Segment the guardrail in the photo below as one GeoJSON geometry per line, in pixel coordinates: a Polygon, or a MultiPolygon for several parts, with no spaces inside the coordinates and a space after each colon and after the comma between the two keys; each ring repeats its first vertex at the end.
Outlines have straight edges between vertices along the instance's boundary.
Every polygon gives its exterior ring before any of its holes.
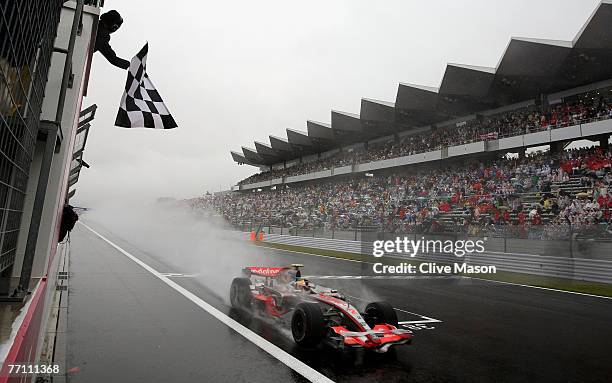
{"type": "MultiPolygon", "coordinates": [[[[425,260],[448,263],[463,262],[469,265],[488,265],[495,266],[498,270],[544,276],[607,283],[612,283],[612,261],[601,260],[546,256],[512,253],[487,252],[461,257],[457,257],[451,254],[429,254],[417,256],[413,258],[420,261],[425,260]]],[[[306,237],[272,234],[264,234],[264,242],[335,251],[358,254],[366,254],[367,246],[359,241],[306,237]]],[[[390,253],[394,256],[401,257],[403,255],[390,253]]]]}
{"type": "MultiPolygon", "coordinates": [[[[527,228],[519,225],[503,225],[475,228],[470,228],[465,231],[443,231],[432,233],[427,233],[427,227],[418,227],[412,232],[394,231],[394,226],[359,226],[351,228],[328,228],[324,227],[314,228],[282,227],[287,225],[274,226],[267,223],[268,218],[251,218],[252,220],[240,223],[234,222],[233,227],[238,231],[248,231],[259,230],[266,234],[275,234],[316,238],[349,240],[358,242],[366,239],[374,233],[381,239],[393,239],[400,236],[415,240],[422,238],[434,240],[438,239],[455,241],[460,239],[469,240],[483,239],[487,241],[486,249],[490,252],[524,254],[541,256],[564,257],[612,261],[612,231],[605,225],[551,227],[546,225],[534,225],[527,228]]],[[[269,216],[279,216],[282,212],[268,211],[269,216]]],[[[452,230],[463,229],[458,227],[446,226],[452,230]]]]}

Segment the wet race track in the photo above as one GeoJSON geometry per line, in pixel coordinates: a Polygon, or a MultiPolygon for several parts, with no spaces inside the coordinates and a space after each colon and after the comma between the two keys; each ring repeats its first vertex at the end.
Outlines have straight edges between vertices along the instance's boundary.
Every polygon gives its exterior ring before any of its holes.
{"type": "Polygon", "coordinates": [[[339,289],[359,308],[372,301],[386,299],[396,310],[403,326],[414,331],[414,344],[394,348],[386,354],[341,353],[331,350],[304,350],[295,346],[289,331],[270,321],[242,314],[229,307],[227,295],[232,278],[239,275],[239,266],[257,266],[249,253],[233,253],[232,265],[209,263],[204,272],[168,259],[168,252],[144,247],[99,225],[85,221],[93,231],[78,224],[71,240],[67,344],[67,368],[72,369],[69,380],[75,382],[184,382],[201,381],[296,382],[328,378],[337,382],[540,382],[607,382],[612,374],[610,347],[612,343],[612,300],[466,278],[448,277],[424,279],[388,278],[384,279],[360,278],[362,265],[356,262],[277,250],[256,248],[258,263],[271,266],[301,263],[305,265],[303,274],[316,283],[339,289]],[[240,330],[240,324],[253,332],[240,330]]]}

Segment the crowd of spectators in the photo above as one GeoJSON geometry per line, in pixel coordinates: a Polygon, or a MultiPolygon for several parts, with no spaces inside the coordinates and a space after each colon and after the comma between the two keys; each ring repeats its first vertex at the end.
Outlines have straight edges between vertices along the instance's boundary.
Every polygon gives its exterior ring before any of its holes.
{"type": "Polygon", "coordinates": [[[392,138],[387,142],[376,144],[370,144],[367,148],[360,150],[342,151],[330,157],[299,164],[283,169],[267,171],[254,175],[240,182],[240,184],[248,184],[283,177],[309,173],[352,164],[363,163],[411,155],[436,150],[446,147],[478,141],[485,141],[575,125],[585,121],[612,118],[612,97],[601,95],[594,97],[589,94],[578,99],[550,106],[547,111],[543,112],[535,107],[531,107],[490,116],[481,116],[473,120],[457,123],[451,126],[435,128],[429,131],[402,137],[397,140],[392,138]]]}
{"type": "Polygon", "coordinates": [[[550,236],[558,228],[609,223],[612,200],[609,193],[612,182],[612,156],[609,150],[592,148],[570,150],[554,155],[543,151],[520,158],[505,158],[489,162],[477,162],[440,168],[422,166],[377,176],[361,176],[340,180],[329,180],[297,186],[280,185],[274,190],[256,191],[204,197],[193,202],[195,209],[212,208],[232,224],[258,222],[286,228],[343,230],[361,227],[377,227],[389,232],[437,231],[464,231],[473,232],[490,228],[509,226],[516,228],[541,227],[550,236]],[[570,179],[575,188],[563,189],[570,179]]]}

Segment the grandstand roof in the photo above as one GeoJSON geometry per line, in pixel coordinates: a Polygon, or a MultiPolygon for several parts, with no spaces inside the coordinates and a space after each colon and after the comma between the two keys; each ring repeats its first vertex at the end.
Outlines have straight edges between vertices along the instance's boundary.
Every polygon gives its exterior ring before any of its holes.
{"type": "Polygon", "coordinates": [[[269,138],[271,145],[272,148],[279,152],[286,151],[290,151],[294,148],[288,143],[288,141],[278,137],[270,135],[269,138]]]}
{"type": "Polygon", "coordinates": [[[395,123],[395,104],[390,102],[383,101],[364,98],[362,98],[361,103],[361,110],[359,118],[365,121],[378,121],[391,123],[395,123]]]}
{"type": "Polygon", "coordinates": [[[249,162],[245,162],[245,163],[254,164],[260,164],[264,163],[265,159],[265,157],[259,155],[256,150],[250,148],[246,148],[245,146],[241,147],[243,154],[244,158],[249,162]]]}
{"type": "Polygon", "coordinates": [[[332,129],[330,124],[319,122],[312,121],[308,120],[307,123],[307,135],[311,138],[314,147],[321,151],[328,150],[334,148],[337,144],[334,132],[332,129]]]}
{"type": "Polygon", "coordinates": [[[231,154],[234,161],[240,164],[252,164],[242,155],[234,151],[231,151],[231,154]]]}
{"type": "Polygon", "coordinates": [[[563,41],[521,37],[512,38],[495,68],[452,63],[447,65],[440,87],[436,88],[403,83],[399,84],[395,103],[362,98],[360,115],[339,111],[331,111],[331,124],[307,121],[307,133],[287,128],[287,141],[270,135],[270,145],[255,142],[256,149],[242,148],[244,156],[232,151],[233,161],[257,166],[270,165],[343,146],[376,138],[417,127],[423,127],[507,105],[538,98],[542,94],[549,94],[594,83],[612,78],[612,0],[602,0],[572,41],[563,41]]]}
{"type": "Polygon", "coordinates": [[[270,146],[264,143],[258,142],[260,141],[255,141],[255,147],[258,154],[262,157],[270,156],[274,157],[278,156],[278,153],[270,146]]]}

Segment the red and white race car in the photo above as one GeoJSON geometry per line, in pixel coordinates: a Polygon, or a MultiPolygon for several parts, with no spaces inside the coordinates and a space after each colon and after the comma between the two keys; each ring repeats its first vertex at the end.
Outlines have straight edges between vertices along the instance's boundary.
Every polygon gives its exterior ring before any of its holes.
{"type": "Polygon", "coordinates": [[[392,345],[409,344],[412,340],[412,331],[398,328],[398,320],[396,312],[389,303],[382,301],[370,303],[366,306],[364,312],[360,312],[342,295],[336,290],[312,284],[308,280],[301,278],[300,265],[295,264],[287,267],[245,267],[243,271],[244,277],[235,278],[231,283],[230,297],[231,303],[234,308],[274,318],[290,323],[293,338],[298,345],[310,347],[323,343],[338,349],[360,348],[369,349],[379,352],[386,352],[392,345]]]}

